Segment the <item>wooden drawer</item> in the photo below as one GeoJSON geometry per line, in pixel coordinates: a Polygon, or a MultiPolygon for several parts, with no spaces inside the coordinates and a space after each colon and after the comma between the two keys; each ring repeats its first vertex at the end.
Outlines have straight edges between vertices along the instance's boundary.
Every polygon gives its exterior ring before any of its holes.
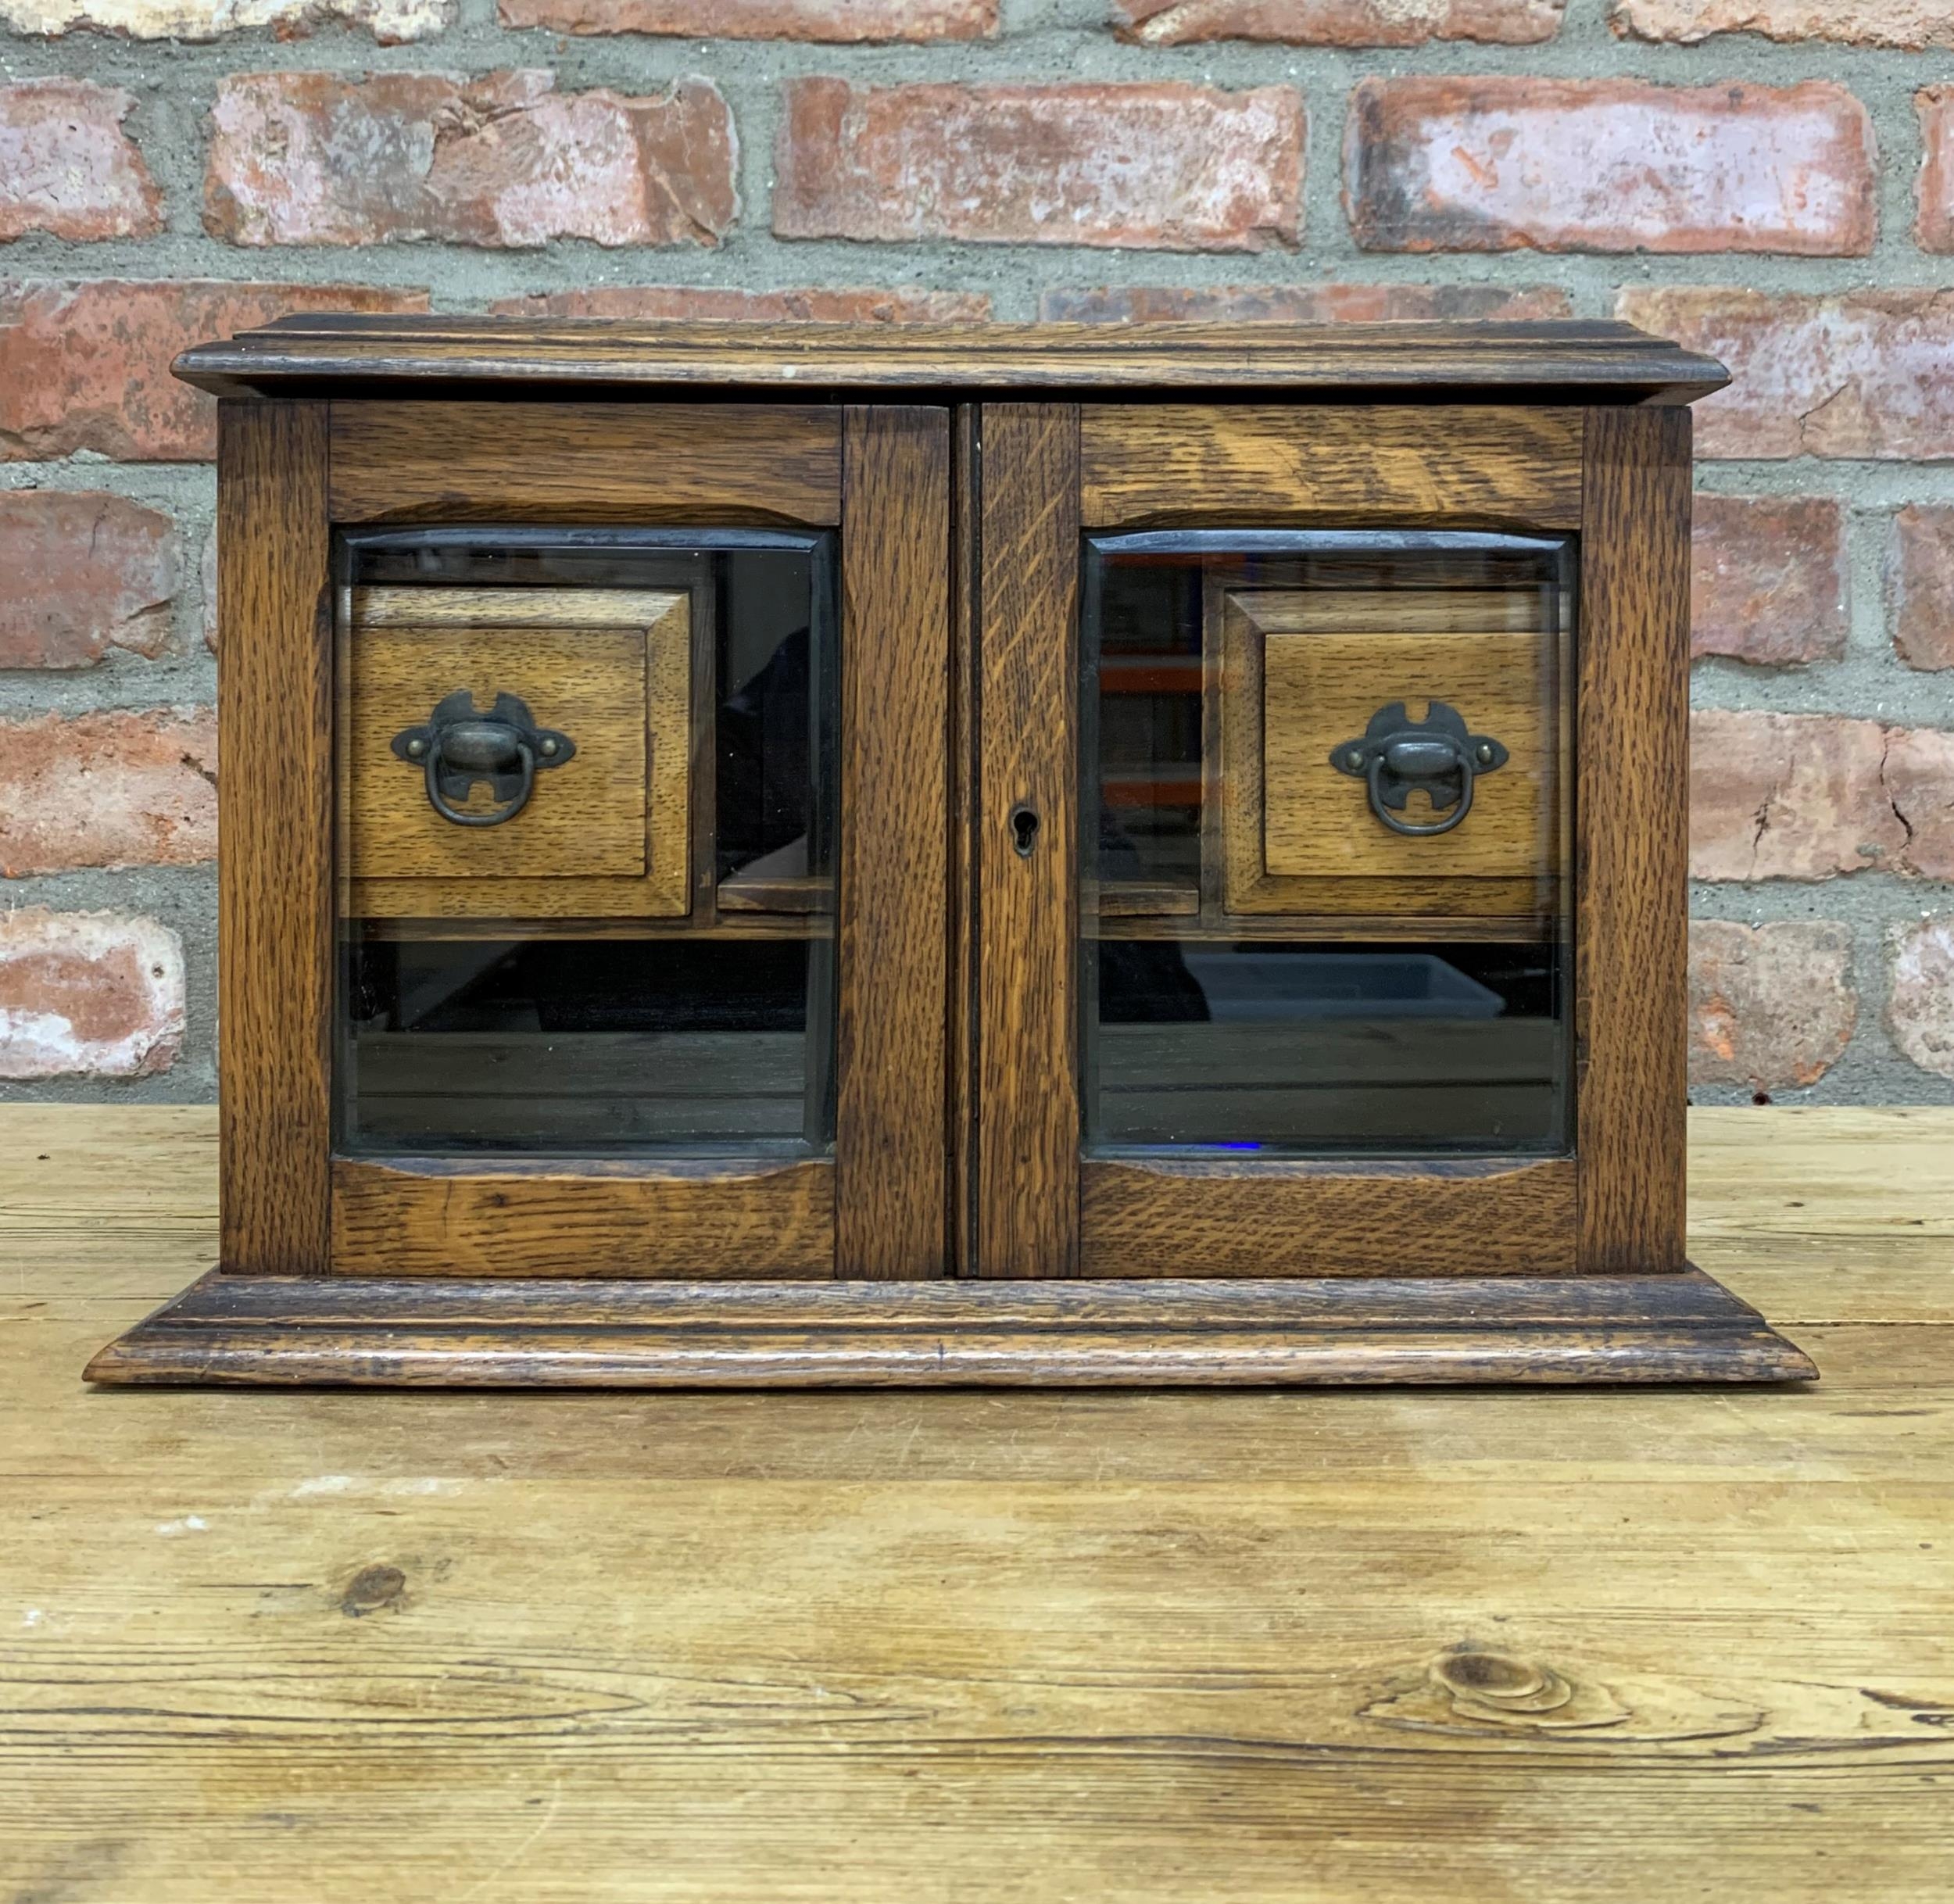
{"type": "Polygon", "coordinates": [[[680,916],[689,911],[691,614],[682,591],[377,586],[354,590],[345,656],[342,773],[352,913],[364,917],[680,916]],[[482,823],[521,796],[517,775],[495,782],[449,759],[459,743],[436,714],[492,716],[500,698],[503,714],[526,711],[539,732],[528,798],[506,821],[482,823]],[[451,812],[437,811],[430,784],[451,812]]]}
{"type": "Polygon", "coordinates": [[[1556,638],[1539,627],[1537,592],[1347,594],[1321,590],[1232,592],[1222,600],[1221,779],[1226,910],[1239,914],[1541,915],[1551,907],[1559,857],[1560,664],[1556,638]],[[1436,771],[1430,779],[1398,772],[1421,762],[1436,771]]]}

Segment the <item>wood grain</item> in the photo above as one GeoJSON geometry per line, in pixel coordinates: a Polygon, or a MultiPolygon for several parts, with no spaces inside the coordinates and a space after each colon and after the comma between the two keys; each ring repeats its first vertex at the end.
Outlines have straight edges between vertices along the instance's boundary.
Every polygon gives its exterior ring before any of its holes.
{"type": "Polygon", "coordinates": [[[716,895],[718,908],[722,912],[804,914],[832,914],[834,910],[833,881],[820,876],[760,878],[735,874],[718,881],[716,895]]]}
{"type": "Polygon", "coordinates": [[[1647,1279],[1305,1277],[1292,1282],[1100,1282],[935,1281],[896,1291],[871,1282],[677,1286],[645,1283],[208,1278],[95,1358],[88,1378],[103,1383],[345,1383],[365,1386],[791,1387],[841,1385],[1226,1385],[1809,1380],[1816,1373],[1806,1358],[1709,1278],[1695,1272],[1647,1279]]]}
{"type": "MultiPolygon", "coordinates": [[[[1556,712],[1560,673],[1547,635],[1505,631],[1338,633],[1322,625],[1322,608],[1304,592],[1229,592],[1219,601],[1219,771],[1211,782],[1221,808],[1219,843],[1223,860],[1222,901],[1229,914],[1491,915],[1541,919],[1552,914],[1559,889],[1556,712]],[[1511,759],[1476,786],[1473,813],[1456,832],[1424,839],[1393,835],[1371,814],[1365,785],[1334,770],[1329,757],[1340,743],[1362,736],[1372,714],[1395,700],[1419,718],[1433,697],[1455,707],[1475,732],[1491,734],[1509,747],[1511,759]]],[[[1408,817],[1426,818],[1421,796],[1408,817]]]]}
{"type": "Polygon", "coordinates": [[[1567,1275],[1574,1268],[1575,1171],[1571,1160],[1369,1167],[1239,1159],[1132,1163],[1089,1158],[1083,1167],[1081,1275],[1109,1277],[1326,1277],[1567,1275]]]}
{"type": "Polygon", "coordinates": [[[1394,392],[1434,402],[1481,392],[1517,404],[1687,401],[1728,382],[1723,366],[1623,324],[1584,320],[1541,323],[1235,324],[918,325],[531,320],[448,315],[377,318],[328,315],[287,320],[186,353],[175,367],[184,379],[217,394],[456,395],[529,395],[550,387],[603,396],[624,389],[683,395],[916,392],[1005,395],[1116,388],[1126,391],[1258,392],[1269,399],[1366,399],[1394,392]]]}
{"type": "Polygon", "coordinates": [[[1945,1108],[1698,1111],[1692,1193],[1702,1226],[1763,1251],[1750,1265],[1824,1369],[1816,1387],[934,1391],[616,1394],[91,1392],[75,1371],[215,1236],[215,1119],[209,1106],[31,1104],[0,1106],[0,1595],[13,1612],[0,1655],[0,1895],[183,1904],[324,1904],[354,1872],[372,1904],[419,1904],[445,1891],[549,1904],[900,1898],[1294,1904],[1299,1868],[1324,1899],[1442,1895],[1464,1904],[1587,1904],[1727,1893],[1804,1904],[1938,1900],[1948,1864],[1954,1382],[1949,1382],[1954,1114],[1945,1108]]]}
{"type": "Polygon", "coordinates": [[[775,1165],[741,1160],[676,1161],[660,1165],[609,1165],[582,1159],[572,1165],[482,1168],[462,1159],[395,1159],[383,1164],[339,1158],[332,1164],[332,1271],[345,1277],[826,1278],[832,1272],[835,1219],[833,1165],[818,1158],[775,1165]]]}
{"type": "Polygon", "coordinates": [[[950,885],[948,829],[950,509],[950,417],[947,410],[882,406],[848,409],[843,423],[843,642],[844,646],[839,939],[836,1274],[878,1279],[940,1276],[949,1267],[948,946],[945,915],[950,885]]]}
{"type": "MultiPolygon", "coordinates": [[[[410,628],[363,632],[356,626],[349,647],[352,720],[342,755],[348,786],[349,871],[356,880],[508,879],[517,906],[533,882],[585,875],[642,878],[647,864],[647,645],[644,630],[542,628],[426,633],[410,628]],[[446,821],[429,806],[419,764],[399,760],[390,743],[405,728],[425,725],[436,705],[456,689],[469,691],[475,709],[486,714],[500,693],[521,699],[539,724],[568,734],[577,750],[562,766],[539,769],[528,804],[514,818],[493,829],[463,829],[446,821]]],[[[502,803],[479,781],[456,807],[474,816],[491,811],[502,803]]]]}
{"type": "Polygon", "coordinates": [[[1082,914],[1090,922],[1116,918],[1191,919],[1199,914],[1200,894],[1197,886],[1124,881],[1100,882],[1088,879],[1082,891],[1082,914]]]}
{"type": "Polygon", "coordinates": [[[1580,523],[1582,412],[1516,407],[1114,405],[1087,403],[1080,410],[1081,517],[1088,528],[1130,528],[1168,522],[1244,527],[1315,522],[1346,527],[1381,521],[1466,526],[1488,522],[1572,529],[1580,523]]]}
{"type": "MultiPolygon", "coordinates": [[[[1265,632],[1265,864],[1277,877],[1419,871],[1455,879],[1551,878],[1555,864],[1553,691],[1543,637],[1537,634],[1269,635],[1265,632]],[[1431,700],[1441,700],[1458,710],[1472,732],[1491,735],[1510,750],[1498,770],[1476,776],[1472,812],[1454,832],[1425,839],[1392,835],[1372,814],[1364,782],[1334,771],[1329,757],[1339,743],[1362,736],[1369,718],[1387,703],[1401,701],[1412,719],[1423,718],[1431,700]]],[[[1422,825],[1439,817],[1421,795],[1412,795],[1405,819],[1422,825]]]]}
{"type": "Polygon", "coordinates": [[[978,535],[980,504],[980,404],[963,401],[953,409],[950,692],[952,724],[949,765],[951,877],[947,919],[950,948],[948,1108],[950,1133],[950,1262],[953,1275],[967,1278],[976,1273],[975,1192],[978,1000],[977,940],[980,834],[981,740],[977,716],[980,667],[981,609],[978,535]]]}
{"type": "MultiPolygon", "coordinates": [[[[683,916],[690,910],[691,615],[689,596],[665,591],[399,589],[356,590],[351,627],[342,643],[348,732],[342,761],[352,912],[360,918],[683,916]],[[539,772],[530,803],[516,818],[491,829],[456,828],[431,810],[420,771],[392,754],[392,738],[405,727],[422,724],[446,694],[465,687],[485,712],[499,692],[516,695],[539,723],[569,734],[578,751],[564,765],[539,772]]],[[[478,784],[465,811],[493,805],[488,787],[478,784]]]]}
{"type": "Polygon", "coordinates": [[[331,406],[331,509],[335,521],[424,521],[832,525],[839,521],[840,483],[839,421],[833,409],[784,404],[735,406],[338,401],[331,406]]]}
{"type": "Polygon", "coordinates": [[[608,629],[641,632],[658,622],[682,597],[668,591],[566,585],[507,587],[382,584],[356,586],[351,592],[352,622],[357,630],[401,629],[474,632],[486,629],[608,629]]]}
{"type": "MultiPolygon", "coordinates": [[[[1954,1108],[1698,1108],[1690,1111],[1690,1255],[1779,1324],[1920,1324],[1954,1319],[1954,1283],[1945,1273],[1954,1229],[1954,1108]]],[[[215,1261],[217,1240],[217,1111],[214,1104],[129,1106],[37,1102],[0,1108],[0,1250],[20,1293],[129,1308],[170,1297],[215,1261]]]]}
{"type": "MultiPolygon", "coordinates": [[[[709,922],[696,916],[653,918],[642,914],[544,915],[533,900],[521,925],[521,936],[532,939],[644,939],[694,938],[708,940],[824,939],[833,937],[834,922],[831,913],[741,904],[735,888],[735,904],[709,922]]],[[[509,937],[507,916],[473,918],[456,914],[392,917],[370,912],[363,915],[363,936],[376,939],[467,941],[509,937]]]]}
{"type": "Polygon", "coordinates": [[[1687,410],[1598,410],[1590,413],[1581,562],[1582,622],[1578,639],[1576,861],[1577,1151],[1580,1159],[1580,1265],[1584,1270],[1644,1272],[1674,1268],[1684,1251],[1687,940],[1687,819],[1691,422],[1687,410]]]}
{"type": "Polygon", "coordinates": [[[977,1273],[997,1277],[1064,1276],[1075,1273],[1078,1247],[1077,726],[1078,413],[1069,406],[986,405],[982,411],[977,819],[977,1043],[975,1189],[977,1273]],[[1016,850],[1011,815],[1025,809],[1037,819],[1029,853],[1016,850]]]}
{"type": "Polygon", "coordinates": [[[223,1111],[224,1194],[220,1259],[227,1269],[263,1273],[317,1273],[327,1264],[335,901],[332,646],[325,407],[315,403],[220,406],[218,478],[219,748],[224,768],[219,779],[219,1080],[223,1111]]]}

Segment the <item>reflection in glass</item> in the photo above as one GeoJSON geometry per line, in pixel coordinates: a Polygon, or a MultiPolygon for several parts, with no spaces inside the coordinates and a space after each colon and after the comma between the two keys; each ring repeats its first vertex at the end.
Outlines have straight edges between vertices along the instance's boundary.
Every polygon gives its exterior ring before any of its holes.
{"type": "Polygon", "coordinates": [[[1559,1153],[1569,1141],[1565,718],[1573,554],[1567,539],[1432,532],[1173,531],[1086,539],[1082,605],[1083,807],[1097,849],[1087,855],[1082,1065],[1087,1146],[1097,1150],[1191,1147],[1278,1155],[1559,1153]]]}
{"type": "MultiPolygon", "coordinates": [[[[815,1155],[832,1147],[836,650],[833,538],[771,531],[395,531],[345,539],[340,605],[343,778],[341,1014],[335,1082],[338,1147],[350,1154],[815,1155]],[[536,722],[574,743],[506,821],[460,826],[436,814],[395,735],[428,718],[430,697],[465,689],[480,714],[513,689],[536,722]]],[[[458,811],[492,814],[509,786],[456,781],[458,811]]]]}

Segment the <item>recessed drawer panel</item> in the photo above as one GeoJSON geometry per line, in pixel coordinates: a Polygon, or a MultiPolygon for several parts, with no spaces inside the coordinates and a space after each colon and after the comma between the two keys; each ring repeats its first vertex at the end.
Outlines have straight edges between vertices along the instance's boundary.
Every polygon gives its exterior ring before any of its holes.
{"type": "Polygon", "coordinates": [[[1333,592],[1240,592],[1224,602],[1222,684],[1226,904],[1233,913],[1527,913],[1538,909],[1557,864],[1557,654],[1550,634],[1508,624],[1528,618],[1524,595],[1503,613],[1501,598],[1343,600],[1333,592]]]}
{"type": "Polygon", "coordinates": [[[347,653],[345,772],[349,868],[363,916],[678,915],[689,907],[690,617],[683,592],[373,587],[355,591],[347,653]]]}

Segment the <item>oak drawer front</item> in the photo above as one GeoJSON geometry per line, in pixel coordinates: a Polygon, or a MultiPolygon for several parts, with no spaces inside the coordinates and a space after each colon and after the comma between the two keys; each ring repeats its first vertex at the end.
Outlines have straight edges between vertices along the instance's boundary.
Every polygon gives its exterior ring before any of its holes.
{"type": "Polygon", "coordinates": [[[345,656],[344,753],[348,870],[361,917],[682,916],[689,909],[690,619],[689,597],[682,591],[381,587],[354,590],[345,656]],[[483,768],[483,746],[501,749],[495,778],[483,768]]]}
{"type": "MultiPolygon", "coordinates": [[[[1559,853],[1560,667],[1553,637],[1523,626],[1502,625],[1498,600],[1396,603],[1386,594],[1362,603],[1334,594],[1246,591],[1225,596],[1222,608],[1221,731],[1226,907],[1232,913],[1530,914],[1549,904],[1559,853]]],[[[1525,618],[1523,602],[1507,620],[1525,618]]]]}

